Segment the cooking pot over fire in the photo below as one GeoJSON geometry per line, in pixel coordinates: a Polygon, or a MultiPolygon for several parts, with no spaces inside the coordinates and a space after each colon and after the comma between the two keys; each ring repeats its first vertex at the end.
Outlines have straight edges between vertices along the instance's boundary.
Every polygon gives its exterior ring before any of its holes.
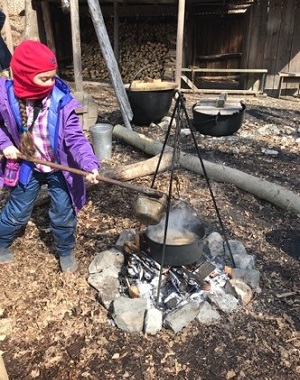
{"type": "MultiPolygon", "coordinates": [[[[204,224],[199,217],[188,209],[174,209],[170,211],[169,216],[165,245],[165,249],[164,266],[179,266],[192,264],[197,262],[203,256],[203,239],[205,235],[205,229],[204,224]]],[[[146,247],[147,250],[154,260],[161,264],[162,264],[162,259],[164,244],[164,240],[166,213],[157,225],[149,225],[146,229],[144,234],[146,247]]]]}
{"type": "Polygon", "coordinates": [[[192,107],[193,117],[193,127],[202,134],[219,137],[220,136],[228,136],[233,134],[241,127],[246,106],[241,102],[227,101],[227,94],[221,94],[218,99],[213,99],[209,98],[203,99],[198,102],[192,107]]]}

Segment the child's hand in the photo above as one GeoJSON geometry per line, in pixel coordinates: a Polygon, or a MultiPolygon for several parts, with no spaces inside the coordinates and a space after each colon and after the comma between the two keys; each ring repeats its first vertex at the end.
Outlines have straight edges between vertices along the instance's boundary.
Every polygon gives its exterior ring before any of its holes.
{"type": "Polygon", "coordinates": [[[93,171],[86,176],[86,180],[91,183],[94,184],[100,183],[99,182],[97,178],[98,174],[99,176],[99,173],[97,169],[94,169],[93,171]]]}
{"type": "Polygon", "coordinates": [[[21,152],[14,146],[12,145],[10,146],[6,147],[8,148],[3,149],[3,153],[6,158],[9,159],[15,159],[16,161],[17,157],[18,159],[17,154],[21,152]]]}

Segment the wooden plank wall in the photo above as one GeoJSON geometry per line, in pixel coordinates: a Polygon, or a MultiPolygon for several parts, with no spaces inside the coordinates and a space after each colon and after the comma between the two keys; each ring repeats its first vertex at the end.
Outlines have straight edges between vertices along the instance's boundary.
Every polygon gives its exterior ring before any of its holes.
{"type": "MultiPolygon", "coordinates": [[[[256,69],[260,69],[264,68],[264,52],[266,40],[266,26],[267,12],[268,0],[259,0],[259,7],[257,3],[257,5],[250,7],[246,14],[245,27],[244,35],[243,56],[241,64],[241,68],[256,69]]],[[[244,88],[249,89],[257,89],[258,85],[258,78],[256,78],[252,76],[244,76],[243,80],[244,88]]]]}
{"type": "Polygon", "coordinates": [[[300,71],[300,0],[298,0],[297,2],[296,0],[296,5],[294,11],[295,12],[294,17],[294,31],[292,40],[291,44],[291,48],[290,52],[288,65],[283,68],[282,71],[286,70],[291,72],[295,72],[300,71]]]}
{"type": "Polygon", "coordinates": [[[216,68],[239,68],[241,59],[238,55],[242,50],[243,28],[243,18],[239,15],[227,15],[223,17],[215,15],[209,16],[194,16],[192,22],[194,29],[192,38],[193,44],[193,65],[201,67],[216,68]],[[220,58],[213,58],[214,55],[220,55],[220,58]]]}
{"type": "MultiPolygon", "coordinates": [[[[245,43],[243,52],[244,52],[243,66],[247,68],[264,68],[268,69],[268,73],[266,81],[266,93],[275,94],[278,88],[279,80],[278,71],[300,71],[300,0],[257,0],[247,13],[248,19],[245,43]]],[[[283,90],[286,88],[293,88],[297,91],[295,84],[284,84],[283,90]]]]}

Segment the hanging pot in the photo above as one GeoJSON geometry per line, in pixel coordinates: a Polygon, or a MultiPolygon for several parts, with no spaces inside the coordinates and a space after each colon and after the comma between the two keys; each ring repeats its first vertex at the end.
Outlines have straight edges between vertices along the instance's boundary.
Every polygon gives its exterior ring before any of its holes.
{"type": "Polygon", "coordinates": [[[242,102],[238,103],[226,103],[221,107],[217,107],[215,102],[212,100],[211,102],[207,101],[201,101],[197,103],[192,107],[193,117],[193,127],[202,134],[207,135],[219,137],[220,136],[228,136],[233,134],[241,127],[246,106],[242,102]]]}
{"type": "MultiPolygon", "coordinates": [[[[203,223],[197,215],[178,209],[170,212],[165,247],[164,266],[181,266],[196,263],[203,256],[203,239],[205,235],[205,228],[203,223]]],[[[148,226],[144,235],[147,252],[152,256],[154,260],[161,264],[163,256],[164,242],[165,216],[164,216],[159,224],[148,226]]]]}
{"type": "Polygon", "coordinates": [[[133,123],[139,125],[149,125],[153,122],[159,122],[162,118],[168,114],[172,101],[175,89],[178,87],[176,83],[158,80],[154,80],[150,82],[146,82],[137,80],[125,85],[125,89],[127,93],[129,102],[133,113],[133,123]]]}

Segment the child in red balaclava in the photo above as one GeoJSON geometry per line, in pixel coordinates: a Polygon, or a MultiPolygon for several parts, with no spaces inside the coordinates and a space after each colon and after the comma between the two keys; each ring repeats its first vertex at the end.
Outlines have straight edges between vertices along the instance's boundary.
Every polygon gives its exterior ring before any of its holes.
{"type": "Polygon", "coordinates": [[[54,238],[55,247],[59,257],[60,266],[62,271],[73,271],[77,269],[77,264],[74,252],[77,221],[77,214],[86,202],[86,191],[83,177],[72,173],[58,171],[47,166],[38,164],[34,165],[27,160],[17,161],[19,152],[28,157],[34,156],[47,161],[57,162],[62,165],[75,167],[90,173],[86,178],[90,183],[98,183],[97,177],[100,164],[90,144],[85,136],[79,119],[75,111],[81,105],[71,96],[69,86],[56,76],[57,62],[54,53],[45,45],[37,41],[25,40],[16,48],[11,61],[13,80],[6,80],[0,77],[0,149],[4,155],[0,167],[0,187],[4,182],[5,165],[12,160],[20,165],[18,182],[11,189],[10,198],[0,214],[0,265],[12,262],[14,258],[10,247],[19,230],[27,223],[31,215],[36,198],[42,185],[47,184],[51,203],[49,211],[50,225],[54,238]]]}

